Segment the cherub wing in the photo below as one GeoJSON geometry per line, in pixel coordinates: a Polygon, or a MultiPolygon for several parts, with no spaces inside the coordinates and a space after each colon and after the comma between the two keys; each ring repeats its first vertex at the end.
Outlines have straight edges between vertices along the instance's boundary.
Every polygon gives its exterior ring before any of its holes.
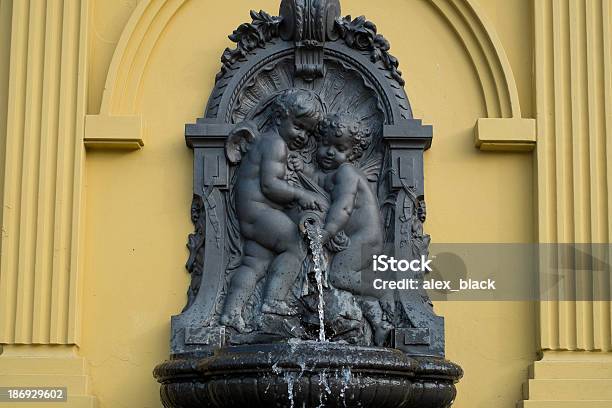
{"type": "Polygon", "coordinates": [[[247,121],[239,124],[230,132],[225,145],[225,150],[227,158],[231,164],[238,164],[247,152],[251,142],[258,136],[259,132],[255,123],[251,121],[247,121]]]}
{"type": "Polygon", "coordinates": [[[369,157],[359,164],[359,169],[363,172],[369,182],[377,182],[379,178],[382,165],[382,154],[374,152],[369,157]]]}

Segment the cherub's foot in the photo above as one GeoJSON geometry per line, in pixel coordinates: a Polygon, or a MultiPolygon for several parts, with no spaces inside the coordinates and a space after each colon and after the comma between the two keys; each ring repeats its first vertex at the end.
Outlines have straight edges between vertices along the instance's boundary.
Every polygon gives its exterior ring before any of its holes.
{"type": "Polygon", "coordinates": [[[263,303],[261,309],[262,313],[274,314],[282,316],[292,316],[297,315],[297,310],[289,305],[284,301],[272,300],[268,300],[263,303]]]}
{"type": "Polygon", "coordinates": [[[380,324],[374,327],[374,342],[376,346],[383,347],[385,344],[389,335],[393,328],[391,324],[384,321],[383,320],[380,324]]]}
{"type": "Polygon", "coordinates": [[[246,332],[246,324],[244,320],[240,314],[225,314],[220,317],[220,324],[227,326],[232,327],[240,333],[246,332]]]}

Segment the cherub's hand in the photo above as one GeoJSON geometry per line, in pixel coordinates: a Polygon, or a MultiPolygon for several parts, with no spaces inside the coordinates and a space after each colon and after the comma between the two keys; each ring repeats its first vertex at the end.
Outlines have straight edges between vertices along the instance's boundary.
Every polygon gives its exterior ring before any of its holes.
{"type": "Polygon", "coordinates": [[[334,244],[337,248],[342,248],[346,249],[350,244],[350,239],[342,230],[341,232],[335,235],[332,240],[334,244]]]}
{"type": "Polygon", "coordinates": [[[327,230],[323,229],[321,231],[321,237],[322,235],[321,241],[322,245],[324,245],[329,242],[332,237],[330,233],[327,230]]]}
{"type": "Polygon", "coordinates": [[[299,206],[304,210],[308,210],[321,211],[323,206],[321,200],[315,196],[309,193],[305,193],[299,196],[297,200],[299,206]]]}
{"type": "Polygon", "coordinates": [[[293,171],[298,172],[299,172],[303,171],[304,167],[304,163],[302,159],[302,158],[295,154],[291,154],[288,159],[288,168],[293,171]]]}
{"type": "Polygon", "coordinates": [[[346,250],[350,245],[350,238],[342,231],[333,236],[327,243],[325,247],[331,251],[331,252],[336,253],[346,250]]]}

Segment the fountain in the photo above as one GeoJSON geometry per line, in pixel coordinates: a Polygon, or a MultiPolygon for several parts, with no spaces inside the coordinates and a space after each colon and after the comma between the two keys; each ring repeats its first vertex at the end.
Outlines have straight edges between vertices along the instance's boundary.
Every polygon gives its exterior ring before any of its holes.
{"type": "MultiPolygon", "coordinates": [[[[189,236],[187,269],[191,275],[187,304],[181,314],[171,317],[171,358],[155,367],[154,375],[161,385],[161,398],[165,407],[362,407],[443,408],[452,405],[462,368],[444,358],[444,321],[436,315],[426,293],[420,290],[388,292],[373,290],[372,256],[382,254],[409,260],[428,255],[429,236],[422,231],[425,220],[423,152],[431,146],[432,128],[413,118],[397,60],[389,52],[389,43],[365,17],[340,17],[340,0],[282,0],[279,16],[251,11],[252,22],[240,25],[229,37],[237,46],[226,50],[203,118],[186,126],[187,145],[194,150],[194,193],[191,213],[196,231],[189,236]]],[[[401,278],[424,278],[415,272],[401,278]]]]}

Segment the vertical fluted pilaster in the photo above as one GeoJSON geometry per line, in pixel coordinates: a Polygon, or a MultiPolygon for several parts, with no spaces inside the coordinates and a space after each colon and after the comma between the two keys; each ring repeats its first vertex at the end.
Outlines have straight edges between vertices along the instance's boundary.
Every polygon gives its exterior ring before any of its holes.
{"type": "MultiPolygon", "coordinates": [[[[535,62],[538,139],[537,154],[539,243],[608,243],[612,241],[612,172],[612,55],[611,44],[612,24],[610,0],[544,0],[535,2],[535,62]]],[[[593,298],[597,301],[581,301],[541,302],[541,345],[544,350],[599,350],[608,351],[612,349],[611,320],[610,283],[609,272],[593,269],[570,274],[559,289],[561,298],[572,299],[593,298]]]]}
{"type": "Polygon", "coordinates": [[[79,241],[83,155],[82,139],[85,111],[88,0],[23,0],[10,2],[3,0],[0,13],[6,20],[10,29],[8,85],[4,147],[3,190],[2,234],[0,268],[0,343],[15,344],[72,344],[78,340],[79,271],[79,241]],[[8,7],[11,16],[3,16],[8,7]]]}
{"type": "MultiPolygon", "coordinates": [[[[8,103],[9,71],[12,19],[12,1],[8,1],[0,0],[0,163],[4,163],[6,150],[6,137],[7,123],[8,103]]],[[[4,166],[0,164],[0,202],[1,204],[4,188],[4,166]]],[[[4,209],[4,205],[0,205],[0,226],[3,218],[4,209]]],[[[0,239],[2,239],[3,231],[0,227],[0,239]]]]}

